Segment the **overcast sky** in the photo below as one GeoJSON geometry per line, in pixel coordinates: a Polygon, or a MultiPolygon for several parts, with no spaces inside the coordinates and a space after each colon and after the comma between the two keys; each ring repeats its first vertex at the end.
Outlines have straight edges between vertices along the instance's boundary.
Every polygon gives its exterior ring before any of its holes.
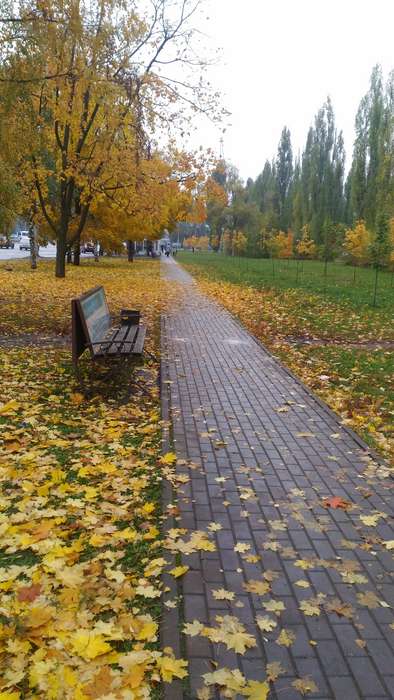
{"type": "MultiPolygon", "coordinates": [[[[224,103],[232,114],[230,118],[232,125],[224,136],[224,157],[238,167],[243,178],[256,176],[262,169],[265,159],[275,155],[282,127],[286,124],[290,129],[295,153],[304,146],[307,130],[315,114],[329,93],[333,103],[337,125],[344,133],[348,167],[352,149],[354,117],[359,101],[368,88],[369,78],[373,65],[380,62],[386,75],[394,66],[394,0],[207,0],[205,18],[201,29],[208,34],[210,43],[223,48],[220,64],[208,70],[213,83],[222,93],[224,103]]],[[[199,132],[202,145],[219,149],[220,132],[205,124],[199,132]]]]}

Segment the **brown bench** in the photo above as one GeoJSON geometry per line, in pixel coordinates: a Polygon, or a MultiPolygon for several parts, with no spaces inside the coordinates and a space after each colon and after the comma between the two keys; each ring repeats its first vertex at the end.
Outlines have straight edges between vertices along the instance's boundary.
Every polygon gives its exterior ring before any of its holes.
{"type": "Polygon", "coordinates": [[[99,286],[76,298],[71,300],[72,320],[72,357],[74,366],[76,366],[79,358],[85,350],[89,349],[91,356],[93,360],[107,358],[141,356],[143,352],[146,333],[146,327],[139,324],[139,312],[126,310],[121,311],[120,325],[114,326],[109,311],[104,288],[99,286]]]}

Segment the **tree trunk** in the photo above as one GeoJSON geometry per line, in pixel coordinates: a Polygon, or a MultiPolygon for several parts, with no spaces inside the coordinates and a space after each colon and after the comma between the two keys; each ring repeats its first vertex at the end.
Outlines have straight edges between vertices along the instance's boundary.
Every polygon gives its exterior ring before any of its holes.
{"type": "Polygon", "coordinates": [[[57,240],[56,259],[56,269],[55,273],[56,277],[61,278],[65,278],[65,269],[66,247],[66,237],[65,232],[60,232],[57,240]]]}
{"type": "Polygon", "coordinates": [[[66,260],[67,264],[70,264],[72,261],[72,252],[71,247],[68,247],[67,249],[66,256],[66,260]]]}
{"type": "Polygon", "coordinates": [[[134,241],[130,240],[128,240],[127,243],[127,250],[128,262],[133,262],[134,258],[135,250],[135,245],[134,241]]]}
{"type": "Polygon", "coordinates": [[[80,265],[80,236],[79,236],[73,245],[73,263],[76,267],[80,265]]]}
{"type": "Polygon", "coordinates": [[[37,269],[37,248],[35,228],[33,222],[29,222],[29,233],[30,253],[31,269],[37,269]]]}
{"type": "Polygon", "coordinates": [[[373,307],[376,307],[377,298],[378,282],[379,267],[380,266],[376,265],[375,270],[374,290],[373,299],[373,307]]]}

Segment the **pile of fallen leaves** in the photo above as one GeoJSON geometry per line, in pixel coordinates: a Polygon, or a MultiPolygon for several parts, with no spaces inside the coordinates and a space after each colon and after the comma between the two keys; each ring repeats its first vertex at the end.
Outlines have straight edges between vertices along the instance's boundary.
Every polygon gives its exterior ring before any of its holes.
{"type": "Polygon", "coordinates": [[[0,263],[0,334],[12,335],[17,333],[30,334],[54,334],[67,335],[70,331],[71,320],[70,303],[71,298],[79,295],[100,284],[104,286],[111,313],[117,315],[121,308],[135,308],[141,310],[144,321],[151,332],[156,325],[157,316],[171,291],[160,278],[160,267],[158,261],[137,260],[131,264],[121,258],[105,258],[96,263],[92,260],[85,260],[79,268],[71,265],[67,268],[66,278],[59,280],[54,277],[53,263],[49,261],[41,261],[37,270],[32,271],[27,261],[0,263]]]}
{"type": "MultiPolygon", "coordinates": [[[[3,671],[0,686],[0,699],[11,700],[27,697],[88,699],[102,697],[136,699],[150,697],[151,688],[186,674],[186,662],[175,659],[170,650],[160,651],[158,637],[162,584],[160,579],[164,564],[160,535],[161,513],[160,499],[163,470],[170,472],[174,457],[161,455],[161,425],[157,378],[158,364],[151,360],[145,367],[145,392],[131,391],[126,402],[119,402],[117,393],[108,394],[108,380],[86,362],[81,370],[87,385],[79,383],[70,366],[70,349],[30,347],[0,349],[0,532],[0,634],[3,671]]],[[[68,331],[71,296],[103,282],[113,310],[121,306],[142,307],[149,326],[151,349],[157,352],[156,332],[161,303],[168,293],[160,282],[159,266],[149,262],[128,268],[126,263],[108,261],[72,270],[66,280],[54,281],[52,265],[44,265],[34,274],[23,264],[14,264],[13,271],[1,270],[2,331],[11,334],[27,329],[32,333],[68,331]]],[[[123,388],[126,374],[120,380],[123,388]]]]}
{"type": "Polygon", "coordinates": [[[199,266],[185,265],[198,279],[202,291],[215,299],[240,319],[242,323],[311,388],[325,400],[343,419],[344,424],[353,428],[372,446],[377,448],[389,460],[394,460],[394,317],[388,313],[368,307],[355,309],[347,302],[334,302],[298,289],[282,291],[271,289],[259,290],[222,281],[218,282],[210,280],[206,271],[199,266]]]}

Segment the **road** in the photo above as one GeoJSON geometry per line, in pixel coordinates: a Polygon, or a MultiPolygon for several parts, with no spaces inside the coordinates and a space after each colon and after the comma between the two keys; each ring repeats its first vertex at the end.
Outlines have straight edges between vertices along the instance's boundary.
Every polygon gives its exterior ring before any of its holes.
{"type": "MultiPolygon", "coordinates": [[[[19,244],[16,243],[14,249],[6,249],[0,248],[0,261],[5,260],[11,260],[29,257],[29,251],[19,249],[19,244]]],[[[56,245],[52,244],[49,244],[45,247],[41,246],[39,252],[39,258],[55,258],[56,254],[56,245]]],[[[86,254],[81,254],[81,257],[94,257],[90,252],[86,254]]]]}

